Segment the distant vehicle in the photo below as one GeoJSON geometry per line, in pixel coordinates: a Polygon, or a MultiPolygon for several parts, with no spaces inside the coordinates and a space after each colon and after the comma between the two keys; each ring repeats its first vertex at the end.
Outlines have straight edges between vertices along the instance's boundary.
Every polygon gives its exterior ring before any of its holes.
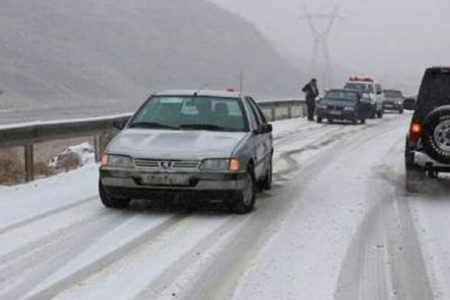
{"type": "Polygon", "coordinates": [[[169,91],[153,95],[146,101],[107,147],[102,159],[100,170],[99,190],[101,199],[105,206],[111,208],[126,208],[132,199],[161,199],[169,201],[176,199],[204,202],[222,202],[229,206],[231,210],[237,213],[249,213],[254,207],[257,187],[270,190],[272,181],[272,125],[267,123],[263,113],[252,98],[235,92],[193,91],[169,91]]]}
{"type": "Polygon", "coordinates": [[[415,109],[406,140],[405,154],[406,176],[407,188],[415,188],[418,181],[426,175],[430,177],[437,177],[439,172],[450,172],[450,67],[434,67],[426,70],[419,92],[417,103],[412,99],[406,99],[404,105],[406,109],[415,107],[415,109]]]}
{"type": "Polygon", "coordinates": [[[403,105],[404,97],[401,91],[400,90],[386,89],[384,91],[384,96],[383,107],[384,111],[388,110],[392,111],[396,111],[400,114],[402,114],[404,110],[403,105]]]}
{"type": "Polygon", "coordinates": [[[355,124],[359,121],[364,124],[372,105],[372,104],[363,102],[361,93],[357,90],[343,89],[333,89],[326,92],[325,96],[321,99],[316,111],[317,115],[317,120],[320,124],[323,119],[327,119],[330,124],[335,120],[348,120],[355,124]]]}
{"type": "Polygon", "coordinates": [[[368,94],[369,95],[368,99],[370,99],[371,105],[370,117],[373,118],[377,117],[382,118],[384,113],[383,108],[383,90],[381,84],[377,82],[373,78],[369,77],[365,77],[351,76],[348,81],[343,88],[348,89],[357,90],[364,94],[368,94]]]}

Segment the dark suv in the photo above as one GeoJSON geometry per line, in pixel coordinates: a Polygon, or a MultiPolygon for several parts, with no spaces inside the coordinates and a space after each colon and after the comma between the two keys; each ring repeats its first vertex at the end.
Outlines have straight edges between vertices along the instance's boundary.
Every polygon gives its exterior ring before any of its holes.
{"type": "MultiPolygon", "coordinates": [[[[406,141],[405,155],[407,187],[413,187],[417,180],[427,175],[430,177],[436,177],[439,172],[450,172],[450,67],[434,67],[426,70],[421,86],[406,141]]],[[[409,103],[405,101],[405,108],[409,108],[414,103],[409,103]]]]}
{"type": "Polygon", "coordinates": [[[371,104],[362,100],[361,94],[358,90],[342,89],[334,89],[327,91],[323,99],[322,98],[317,106],[316,115],[317,113],[317,122],[321,123],[323,119],[327,119],[330,124],[335,120],[348,120],[355,124],[359,121],[364,124],[367,117],[368,119],[371,106],[371,104]]]}

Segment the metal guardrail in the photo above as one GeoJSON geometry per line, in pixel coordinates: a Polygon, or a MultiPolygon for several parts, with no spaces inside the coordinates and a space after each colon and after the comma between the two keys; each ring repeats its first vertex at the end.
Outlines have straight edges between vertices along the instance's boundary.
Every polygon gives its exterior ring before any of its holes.
{"type": "Polygon", "coordinates": [[[296,116],[296,115],[302,117],[306,115],[306,103],[304,100],[292,99],[284,99],[282,100],[270,100],[258,101],[258,105],[262,108],[265,113],[267,118],[272,121],[279,120],[280,118],[278,113],[277,115],[278,110],[283,108],[287,110],[286,115],[282,116],[281,119],[285,118],[290,119],[296,116]],[[295,108],[297,108],[300,113],[295,114],[295,108]]]}
{"type": "MultiPolygon", "coordinates": [[[[28,182],[34,180],[34,144],[66,139],[84,137],[94,137],[94,141],[97,159],[99,158],[106,145],[103,137],[107,134],[111,134],[114,130],[113,122],[118,121],[124,122],[130,118],[131,114],[124,114],[122,115],[94,118],[72,120],[41,122],[0,126],[0,148],[24,147],[25,175],[25,180],[28,182]]],[[[305,116],[305,102],[302,100],[268,100],[258,102],[258,103],[270,122],[271,121],[305,116]]]]}

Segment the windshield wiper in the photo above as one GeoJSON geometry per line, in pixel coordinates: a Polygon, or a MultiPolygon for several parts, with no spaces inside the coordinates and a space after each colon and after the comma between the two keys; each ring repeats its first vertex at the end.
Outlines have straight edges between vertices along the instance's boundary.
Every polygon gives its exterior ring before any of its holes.
{"type": "Polygon", "coordinates": [[[130,128],[151,128],[166,129],[179,130],[179,128],[175,126],[153,122],[135,122],[130,125],[130,128]]]}
{"type": "Polygon", "coordinates": [[[208,130],[227,131],[237,131],[234,129],[226,128],[221,126],[209,124],[183,124],[179,126],[181,127],[179,128],[184,129],[203,130],[208,130]]]}

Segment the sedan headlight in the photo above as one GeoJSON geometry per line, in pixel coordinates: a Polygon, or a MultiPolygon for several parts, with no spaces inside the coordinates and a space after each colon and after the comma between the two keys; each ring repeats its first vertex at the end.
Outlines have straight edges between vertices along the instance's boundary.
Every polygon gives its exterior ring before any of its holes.
{"type": "Polygon", "coordinates": [[[207,159],[202,162],[199,168],[203,171],[225,171],[238,172],[240,169],[240,164],[239,159],[235,158],[232,158],[228,159],[207,159]]]}
{"type": "Polygon", "coordinates": [[[112,155],[104,153],[102,157],[101,165],[103,166],[120,167],[129,168],[133,167],[133,162],[131,157],[127,156],[117,155],[112,155]]]}
{"type": "Polygon", "coordinates": [[[326,109],[327,107],[327,106],[322,104],[318,104],[317,107],[319,109],[326,109]]]}
{"type": "Polygon", "coordinates": [[[355,108],[353,107],[345,107],[344,110],[347,111],[355,111],[355,108]]]}

